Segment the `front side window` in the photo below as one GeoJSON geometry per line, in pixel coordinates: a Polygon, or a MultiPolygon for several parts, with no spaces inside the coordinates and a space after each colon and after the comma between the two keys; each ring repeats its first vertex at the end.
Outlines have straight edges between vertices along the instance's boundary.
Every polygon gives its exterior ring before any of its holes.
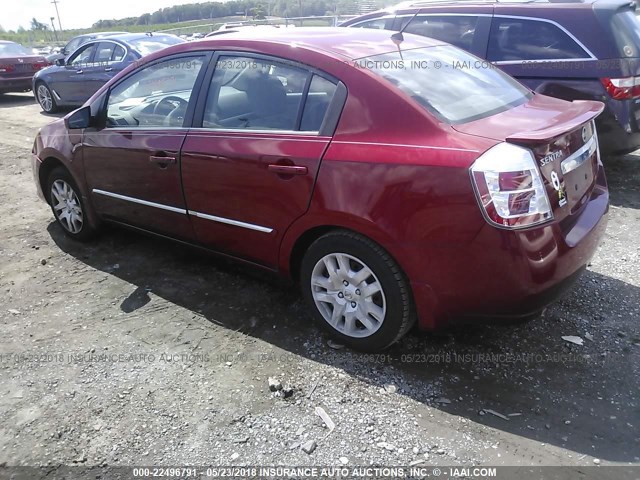
{"type": "Polygon", "coordinates": [[[515,80],[491,64],[452,46],[437,46],[402,51],[402,57],[396,52],[374,56],[358,60],[358,65],[362,68],[368,68],[388,81],[442,121],[453,124],[459,124],[490,116],[524,103],[532,96],[531,92],[515,80]]]}
{"type": "Polygon", "coordinates": [[[567,33],[554,24],[544,21],[495,17],[492,22],[487,58],[491,61],[551,60],[568,59],[589,59],[590,57],[567,33]]]}
{"type": "Polygon", "coordinates": [[[68,64],[72,66],[81,67],[81,66],[89,64],[92,58],[94,52],[96,48],[96,44],[88,44],[77,51],[69,60],[68,64]]]}
{"type": "Polygon", "coordinates": [[[417,16],[406,27],[404,31],[410,33],[432,38],[457,46],[466,50],[471,49],[478,20],[478,17],[470,16],[417,16]]]}
{"type": "Polygon", "coordinates": [[[193,88],[204,61],[204,56],[196,57],[183,57],[166,60],[141,69],[125,79],[114,87],[110,92],[107,104],[107,127],[182,127],[193,88]]]}
{"type": "Polygon", "coordinates": [[[273,61],[241,56],[221,56],[217,61],[206,103],[203,121],[203,127],[234,129],[259,130],[270,129],[281,130],[296,130],[299,112],[302,104],[305,86],[310,74],[304,69],[273,61]]]}

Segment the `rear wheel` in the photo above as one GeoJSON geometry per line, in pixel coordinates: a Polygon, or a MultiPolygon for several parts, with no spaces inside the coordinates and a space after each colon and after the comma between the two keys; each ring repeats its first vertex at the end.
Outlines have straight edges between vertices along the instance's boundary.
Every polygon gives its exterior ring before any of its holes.
{"type": "Polygon", "coordinates": [[[415,320],[414,307],[408,282],[397,264],[383,248],[366,237],[347,231],[337,231],[326,234],[314,242],[305,254],[301,268],[301,285],[304,296],[317,322],[337,340],[356,349],[367,351],[376,351],[386,348],[401,338],[409,329],[415,320]]]}
{"type": "Polygon", "coordinates": [[[63,230],[65,234],[79,241],[85,241],[90,239],[95,233],[95,229],[89,225],[86,216],[86,208],[79,190],[75,182],[67,170],[62,167],[58,167],[53,170],[49,176],[47,184],[47,193],[53,214],[56,220],[63,230]]]}
{"type": "Polygon", "coordinates": [[[35,95],[43,111],[47,113],[55,113],[58,109],[56,102],[51,91],[47,85],[43,82],[39,82],[36,86],[36,90],[35,95]]]}

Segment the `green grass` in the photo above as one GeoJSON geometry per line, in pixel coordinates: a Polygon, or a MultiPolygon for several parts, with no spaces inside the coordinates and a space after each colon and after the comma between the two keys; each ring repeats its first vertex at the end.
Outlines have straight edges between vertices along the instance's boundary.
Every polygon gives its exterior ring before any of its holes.
{"type": "MultiPolygon", "coordinates": [[[[16,42],[24,45],[33,47],[49,45],[63,45],[73,37],[82,34],[103,31],[126,31],[134,33],[165,30],[179,28],[186,33],[191,33],[196,30],[199,25],[216,24],[243,21],[245,17],[239,16],[234,16],[230,17],[223,17],[185,22],[149,25],[139,25],[119,26],[111,28],[93,29],[94,28],[66,30],[57,33],[58,40],[56,43],[53,31],[26,31],[22,33],[4,32],[0,33],[0,40],[7,40],[16,42]]],[[[176,31],[177,35],[182,32],[176,31]]]]}

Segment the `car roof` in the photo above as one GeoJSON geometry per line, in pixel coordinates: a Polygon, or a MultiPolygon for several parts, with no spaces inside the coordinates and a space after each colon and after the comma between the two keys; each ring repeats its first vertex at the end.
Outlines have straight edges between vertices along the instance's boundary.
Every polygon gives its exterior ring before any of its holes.
{"type": "Polygon", "coordinates": [[[0,40],[0,44],[16,44],[17,42],[10,41],[6,40],[0,40]]]}
{"type": "MultiPolygon", "coordinates": [[[[299,50],[306,50],[318,52],[337,58],[352,60],[365,57],[397,51],[397,47],[391,39],[393,32],[386,30],[364,29],[348,29],[337,27],[308,27],[303,28],[263,30],[258,38],[249,31],[240,31],[202,39],[197,41],[170,47],[162,52],[169,54],[181,51],[202,49],[203,45],[212,49],[246,47],[258,50],[262,50],[280,46],[289,46],[294,45],[299,50]]],[[[407,49],[445,45],[445,43],[434,39],[414,35],[406,34],[400,48],[407,49]]]]}
{"type": "Polygon", "coordinates": [[[454,5],[458,7],[463,6],[484,6],[490,8],[497,5],[504,5],[531,8],[548,8],[551,4],[555,8],[561,7],[572,8],[579,8],[583,7],[590,8],[597,4],[597,8],[618,8],[619,6],[634,3],[630,0],[421,0],[415,1],[409,0],[380,10],[375,13],[387,12],[387,13],[399,10],[426,8],[433,6],[443,6],[454,5]]]}

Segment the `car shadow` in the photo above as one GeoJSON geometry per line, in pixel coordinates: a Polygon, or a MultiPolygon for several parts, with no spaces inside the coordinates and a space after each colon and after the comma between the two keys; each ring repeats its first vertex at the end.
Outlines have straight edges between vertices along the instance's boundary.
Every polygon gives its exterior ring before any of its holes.
{"type": "Polygon", "coordinates": [[[414,331],[379,357],[329,348],[325,336],[312,322],[297,290],[276,280],[272,274],[212,256],[195,249],[121,229],[106,229],[97,241],[81,245],[64,235],[58,225],[52,222],[47,229],[60,249],[92,267],[131,284],[133,293],[122,301],[120,308],[125,314],[144,308],[150,301],[150,293],[204,318],[213,324],[265,341],[287,352],[330,365],[380,388],[393,384],[398,394],[413,398],[428,419],[427,408],[435,408],[508,433],[610,461],[638,461],[636,430],[640,411],[637,401],[637,370],[640,339],[635,326],[639,317],[640,288],[588,270],[581,278],[573,291],[546,311],[542,318],[526,324],[510,325],[474,324],[427,334],[414,331]],[[593,338],[579,346],[560,339],[567,334],[593,338]]]}
{"type": "Polygon", "coordinates": [[[36,101],[32,93],[33,92],[27,92],[23,93],[10,93],[0,94],[0,109],[17,107],[29,105],[36,103],[36,101]]]}
{"type": "Polygon", "coordinates": [[[610,201],[613,206],[626,207],[640,209],[640,150],[633,153],[622,156],[612,156],[604,159],[605,171],[610,189],[610,201]]]}

